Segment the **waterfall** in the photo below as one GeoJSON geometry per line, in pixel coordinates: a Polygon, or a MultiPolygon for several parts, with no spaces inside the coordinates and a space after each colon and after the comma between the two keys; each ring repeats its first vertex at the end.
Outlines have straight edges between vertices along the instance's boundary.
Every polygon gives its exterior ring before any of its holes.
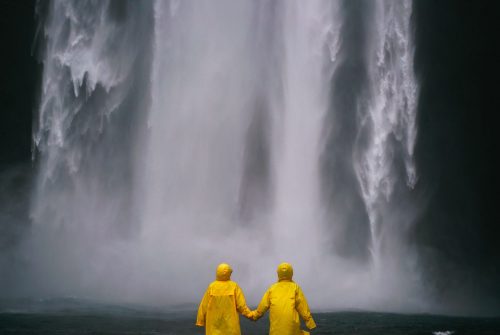
{"type": "Polygon", "coordinates": [[[235,278],[252,300],[274,279],[276,264],[287,260],[296,265],[296,277],[319,307],[374,307],[366,292],[378,292],[371,276],[373,268],[405,242],[404,230],[396,225],[402,205],[394,199],[395,190],[411,187],[416,179],[413,155],[417,85],[413,76],[410,22],[411,2],[377,1],[374,7],[361,2],[358,8],[348,1],[232,1],[53,1],[42,16],[44,42],[41,98],[34,140],[38,174],[31,212],[34,233],[27,246],[39,284],[31,289],[49,294],[75,294],[113,300],[169,304],[193,302],[212,278],[215,265],[223,260],[233,265],[235,278]],[[356,77],[352,88],[344,79],[361,67],[367,73],[356,77]],[[358,11],[373,19],[364,22],[349,19],[358,11]],[[399,160],[404,164],[407,182],[400,180],[399,160]],[[388,252],[383,248],[384,240],[395,240],[388,252]],[[349,39],[351,30],[363,38],[349,39]]]}
{"type": "MultiPolygon", "coordinates": [[[[262,51],[256,48],[258,36],[253,36],[260,14],[258,8],[250,2],[219,1],[214,3],[208,1],[196,2],[169,2],[157,1],[155,5],[155,44],[152,83],[151,109],[148,118],[148,133],[144,139],[145,156],[143,164],[144,174],[139,181],[143,193],[141,204],[141,244],[147,257],[140,263],[151,262],[151,268],[161,265],[156,271],[167,281],[179,282],[181,277],[189,276],[194,267],[205,276],[205,282],[212,278],[214,264],[224,259],[235,267],[243,268],[247,263],[242,261],[246,254],[258,251],[258,247],[253,243],[258,233],[249,225],[239,224],[240,199],[246,192],[240,189],[244,183],[242,179],[245,174],[244,157],[248,141],[255,140],[245,135],[250,124],[255,117],[266,117],[264,110],[256,111],[255,106],[267,107],[267,92],[258,92],[262,73],[258,60],[262,51]],[[169,269],[175,263],[176,271],[169,269]]],[[[180,302],[193,293],[178,290],[180,302]]],[[[262,122],[254,130],[266,137],[262,122]]],[[[165,283],[158,282],[150,285],[158,285],[157,290],[161,290],[165,283]]],[[[172,292],[171,297],[176,296],[177,292],[172,292]]]]}
{"type": "Polygon", "coordinates": [[[416,110],[417,86],[413,71],[413,46],[410,25],[411,1],[380,1],[376,3],[375,14],[376,26],[372,33],[372,43],[368,65],[369,87],[366,105],[367,112],[360,117],[360,128],[358,136],[362,139],[355,167],[369,219],[371,243],[370,250],[375,269],[379,270],[385,252],[394,252],[394,250],[383,250],[384,240],[401,238],[390,224],[403,226],[412,219],[410,211],[400,215],[394,207],[400,205],[394,197],[405,196],[401,193],[394,195],[395,189],[406,184],[410,190],[416,183],[416,172],[413,152],[416,136],[416,110]],[[404,174],[397,172],[402,161],[404,174]]]}
{"type": "Polygon", "coordinates": [[[33,195],[31,213],[33,230],[26,257],[32,263],[33,275],[40,279],[26,290],[72,294],[77,286],[84,288],[100,279],[95,276],[108,266],[107,261],[99,262],[107,251],[110,241],[134,236],[136,211],[133,191],[134,187],[137,138],[141,131],[144,117],[139,111],[147,105],[151,53],[152,13],[151,3],[100,1],[53,1],[39,4],[41,24],[43,73],[41,83],[40,105],[34,135],[38,169],[36,188],[33,195]]]}

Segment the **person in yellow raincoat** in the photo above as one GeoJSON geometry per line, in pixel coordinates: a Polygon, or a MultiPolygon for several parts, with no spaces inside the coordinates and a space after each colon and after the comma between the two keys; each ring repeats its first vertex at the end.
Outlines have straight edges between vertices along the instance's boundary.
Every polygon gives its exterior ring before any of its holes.
{"type": "Polygon", "coordinates": [[[294,335],[309,334],[309,332],[301,330],[299,316],[303,319],[307,328],[312,329],[316,328],[316,325],[311,314],[305,297],[299,285],[292,281],[293,269],[291,265],[287,263],[283,263],[278,266],[277,272],[278,276],[278,282],[274,284],[267,290],[262,299],[253,316],[254,320],[258,320],[269,308],[270,312],[270,328],[269,335],[294,335]]]}
{"type": "Polygon", "coordinates": [[[232,269],[228,264],[222,263],[217,267],[216,274],[216,280],[209,285],[201,301],[198,311],[196,325],[199,326],[205,326],[206,335],[241,335],[238,312],[253,321],[253,314],[247,306],[243,292],[237,283],[230,280],[232,269]]]}

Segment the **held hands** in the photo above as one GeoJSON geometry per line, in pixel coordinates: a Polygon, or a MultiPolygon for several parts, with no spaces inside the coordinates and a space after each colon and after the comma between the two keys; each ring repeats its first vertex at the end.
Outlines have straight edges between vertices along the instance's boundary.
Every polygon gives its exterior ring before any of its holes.
{"type": "Polygon", "coordinates": [[[257,310],[253,311],[251,311],[249,315],[248,314],[247,318],[253,321],[257,321],[260,318],[257,313],[257,310]]]}

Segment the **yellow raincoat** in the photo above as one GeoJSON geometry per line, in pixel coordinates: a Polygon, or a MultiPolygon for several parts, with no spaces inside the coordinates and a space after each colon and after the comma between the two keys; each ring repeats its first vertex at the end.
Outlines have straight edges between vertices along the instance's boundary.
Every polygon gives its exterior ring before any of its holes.
{"type": "Polygon", "coordinates": [[[271,286],[264,295],[258,307],[254,312],[254,319],[259,319],[269,308],[270,312],[270,328],[269,335],[291,335],[310,334],[300,329],[300,324],[299,315],[305,322],[307,328],[312,329],[316,327],[315,323],[310,312],[306,299],[299,285],[292,281],[293,269],[289,263],[283,263],[278,266],[277,272],[279,281],[271,286]]]}
{"type": "Polygon", "coordinates": [[[236,282],[230,281],[232,270],[228,264],[223,263],[217,267],[216,276],[216,280],[209,285],[203,297],[198,310],[196,326],[205,326],[206,335],[241,335],[240,325],[238,312],[248,318],[252,318],[253,314],[247,306],[243,292],[236,282]]]}

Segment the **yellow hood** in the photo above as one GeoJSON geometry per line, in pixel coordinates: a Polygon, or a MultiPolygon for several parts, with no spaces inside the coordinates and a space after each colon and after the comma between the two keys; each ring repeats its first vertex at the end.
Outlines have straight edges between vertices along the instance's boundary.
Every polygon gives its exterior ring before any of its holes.
{"type": "Polygon", "coordinates": [[[216,280],[221,281],[226,281],[230,280],[230,277],[232,273],[232,269],[229,264],[223,263],[222,263],[218,265],[216,272],[216,280]]]}
{"type": "Polygon", "coordinates": [[[279,281],[286,280],[292,280],[293,273],[293,269],[290,263],[282,263],[278,266],[277,270],[278,278],[279,281]]]}

